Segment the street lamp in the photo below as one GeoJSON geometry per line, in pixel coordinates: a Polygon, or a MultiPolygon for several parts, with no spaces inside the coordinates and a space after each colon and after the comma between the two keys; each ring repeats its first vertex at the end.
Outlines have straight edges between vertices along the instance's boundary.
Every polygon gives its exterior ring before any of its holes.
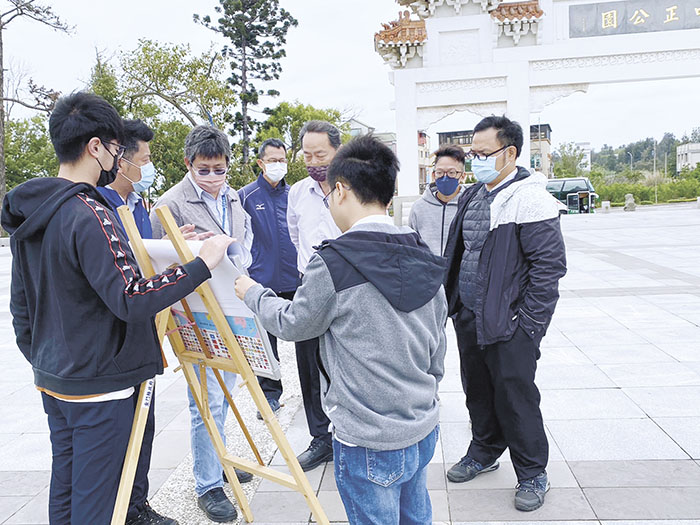
{"type": "Polygon", "coordinates": [[[630,172],[634,171],[633,170],[633,156],[631,152],[627,152],[627,153],[630,157],[630,172]]]}

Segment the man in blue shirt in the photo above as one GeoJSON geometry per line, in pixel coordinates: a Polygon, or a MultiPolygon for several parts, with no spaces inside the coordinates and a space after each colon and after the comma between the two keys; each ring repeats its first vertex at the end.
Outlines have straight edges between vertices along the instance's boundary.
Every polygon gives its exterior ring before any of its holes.
{"type": "MultiPolygon", "coordinates": [[[[257,163],[261,172],[256,180],[238,191],[243,207],[251,218],[253,234],[252,254],[253,260],[248,272],[253,279],[274,291],[279,296],[291,300],[298,283],[297,252],[290,238],[287,223],[287,208],[289,188],[284,179],[287,172],[286,146],[280,139],[268,139],[259,147],[257,163]]],[[[279,400],[283,392],[282,382],[265,378],[259,378],[259,382],[273,411],[277,411],[280,407],[279,400]]],[[[273,335],[268,334],[274,355],[278,360],[277,339],[273,335]]],[[[258,418],[263,419],[259,412],[258,418]]]]}

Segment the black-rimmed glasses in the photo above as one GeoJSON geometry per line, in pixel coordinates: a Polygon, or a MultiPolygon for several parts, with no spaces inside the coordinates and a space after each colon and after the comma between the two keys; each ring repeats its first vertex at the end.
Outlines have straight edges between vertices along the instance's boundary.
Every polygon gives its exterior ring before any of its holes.
{"type": "Polygon", "coordinates": [[[476,153],[472,150],[469,150],[466,154],[466,158],[470,160],[476,159],[481,161],[485,161],[490,157],[494,155],[503,151],[513,145],[507,145],[491,153],[487,154],[480,154],[476,153]]]}
{"type": "Polygon", "coordinates": [[[126,147],[120,144],[114,142],[101,140],[102,143],[105,148],[109,150],[106,145],[116,146],[117,150],[116,154],[113,155],[120,159],[121,159],[125,153],[126,147]]]}

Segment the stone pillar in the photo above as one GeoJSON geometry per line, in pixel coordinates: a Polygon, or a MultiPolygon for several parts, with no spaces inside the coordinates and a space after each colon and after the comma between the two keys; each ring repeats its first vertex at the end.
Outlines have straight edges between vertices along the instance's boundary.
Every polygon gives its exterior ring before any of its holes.
{"type": "Polygon", "coordinates": [[[418,153],[416,93],[415,81],[409,71],[395,71],[395,89],[396,99],[395,103],[397,144],[397,155],[401,164],[398,180],[398,196],[413,196],[419,194],[419,162],[418,153]]]}
{"type": "Polygon", "coordinates": [[[507,117],[518,122],[522,126],[524,137],[524,141],[522,151],[518,161],[518,165],[530,169],[531,164],[530,153],[530,97],[529,74],[529,63],[525,61],[521,63],[515,63],[509,66],[509,72],[507,82],[507,117]]]}

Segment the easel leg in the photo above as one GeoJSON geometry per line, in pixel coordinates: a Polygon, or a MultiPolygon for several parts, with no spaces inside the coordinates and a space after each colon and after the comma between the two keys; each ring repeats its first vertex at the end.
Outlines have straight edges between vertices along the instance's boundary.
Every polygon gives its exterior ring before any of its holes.
{"type": "Polygon", "coordinates": [[[239,425],[245,436],[259,464],[264,465],[261,455],[250,434],[248,429],[243,420],[223,379],[219,370],[213,369],[214,373],[221,388],[237,420],[239,425]]]}
{"type": "Polygon", "coordinates": [[[144,432],[153,396],[154,378],[143,382],[139,391],[138,401],[126,454],[112,518],[111,525],[124,525],[126,518],[135,476],[142,445],[144,432]]]}
{"type": "MultiPolygon", "coordinates": [[[[192,364],[185,362],[183,365],[183,372],[190,387],[192,395],[199,410],[204,424],[210,436],[212,444],[222,465],[241,510],[244,518],[249,522],[253,522],[253,515],[246,496],[235,473],[234,469],[225,459],[227,455],[227,451],[207,403],[203,403],[206,399],[205,395],[206,379],[202,384],[198,379],[192,364]]],[[[200,365],[200,376],[206,377],[206,366],[200,365]]]]}

